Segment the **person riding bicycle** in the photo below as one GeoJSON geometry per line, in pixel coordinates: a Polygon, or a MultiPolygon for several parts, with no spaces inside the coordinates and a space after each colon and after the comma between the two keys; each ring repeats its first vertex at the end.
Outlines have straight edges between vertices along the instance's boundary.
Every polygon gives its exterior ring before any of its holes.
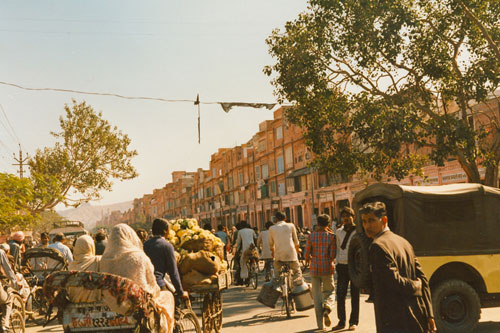
{"type": "Polygon", "coordinates": [[[153,221],[152,229],[153,237],[152,237],[144,243],[144,250],[146,254],[151,260],[154,267],[154,273],[158,286],[163,290],[170,290],[174,295],[177,304],[179,304],[180,298],[187,299],[189,294],[183,290],[174,252],[174,247],[165,239],[168,234],[169,228],[169,223],[166,219],[158,218],[153,221]]]}
{"type": "Polygon", "coordinates": [[[286,217],[284,213],[278,211],[274,214],[277,221],[269,230],[269,245],[273,255],[275,272],[280,272],[283,263],[289,263],[293,281],[299,284],[303,282],[301,269],[299,265],[297,252],[299,251],[299,242],[294,224],[286,222],[286,217]]]}
{"type": "Polygon", "coordinates": [[[242,229],[238,231],[237,246],[237,251],[241,251],[240,268],[240,276],[243,281],[247,282],[248,277],[248,273],[247,260],[252,256],[251,252],[254,247],[255,249],[256,237],[254,230],[250,227],[246,221],[241,221],[242,229]]]}
{"type": "MultiPolygon", "coordinates": [[[[12,300],[9,293],[5,290],[3,282],[0,282],[0,322],[1,326],[0,328],[0,332],[10,332],[9,327],[8,329],[10,315],[12,308],[12,300]]],[[[6,253],[2,250],[0,250],[0,274],[7,278],[10,282],[12,287],[13,287],[17,290],[21,288],[19,284],[15,274],[10,265],[6,253]]]]}

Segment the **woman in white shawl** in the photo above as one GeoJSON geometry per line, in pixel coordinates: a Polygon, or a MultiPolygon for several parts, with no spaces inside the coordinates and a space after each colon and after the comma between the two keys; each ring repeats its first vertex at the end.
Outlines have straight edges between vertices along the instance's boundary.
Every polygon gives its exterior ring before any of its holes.
{"type": "Polygon", "coordinates": [[[144,252],[142,247],[142,243],[134,230],[126,224],[118,224],[112,230],[105,250],[102,257],[100,265],[100,271],[117,275],[128,278],[136,283],[153,296],[157,304],[165,315],[167,323],[164,328],[164,332],[172,332],[173,328],[175,304],[173,294],[169,291],[163,291],[161,292],[154,275],[154,268],[149,258],[144,252]]]}
{"type": "MultiPolygon", "coordinates": [[[[68,265],[69,270],[84,271],[99,271],[99,267],[101,256],[95,256],[95,244],[93,238],[87,235],[81,235],[76,241],[74,248],[74,261],[68,265]]],[[[82,302],[87,303],[96,301],[100,299],[100,292],[93,290],[88,290],[82,287],[68,287],[68,295],[73,303],[80,303],[82,302]]]]}
{"type": "Polygon", "coordinates": [[[95,245],[94,241],[91,236],[87,235],[83,235],[78,238],[75,244],[73,252],[74,261],[69,264],[69,270],[86,271],[99,271],[99,267],[101,256],[96,256],[95,251],[95,245]]]}

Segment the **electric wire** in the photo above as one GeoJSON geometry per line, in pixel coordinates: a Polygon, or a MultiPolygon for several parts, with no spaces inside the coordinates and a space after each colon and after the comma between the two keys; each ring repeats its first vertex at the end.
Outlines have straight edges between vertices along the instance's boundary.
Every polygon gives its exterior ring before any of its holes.
{"type": "MultiPolygon", "coordinates": [[[[131,100],[147,100],[164,102],[175,103],[193,103],[197,102],[198,103],[207,105],[214,104],[221,104],[225,102],[215,102],[211,101],[205,102],[198,102],[193,99],[170,99],[158,97],[138,96],[128,96],[115,93],[101,92],[96,92],[76,90],[72,89],[52,88],[46,87],[42,88],[38,88],[28,87],[13,83],[8,82],[0,81],[0,84],[17,88],[30,91],[49,91],[69,93],[73,93],[89,95],[105,96],[109,96],[114,97],[131,100]]],[[[269,104],[274,104],[272,103],[266,103],[269,104]]]]}
{"type": "Polygon", "coordinates": [[[2,112],[10,128],[10,132],[7,128],[3,122],[2,123],[3,126],[7,131],[13,140],[20,145],[21,145],[19,138],[16,133],[10,122],[4,109],[1,103],[0,105],[0,109],[2,112]]]}

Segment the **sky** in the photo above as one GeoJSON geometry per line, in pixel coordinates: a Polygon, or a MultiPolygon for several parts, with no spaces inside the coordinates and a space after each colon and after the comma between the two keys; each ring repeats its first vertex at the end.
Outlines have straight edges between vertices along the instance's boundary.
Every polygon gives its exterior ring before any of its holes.
{"type": "MultiPolygon", "coordinates": [[[[292,20],[308,6],[305,0],[212,0],[130,1],[126,0],[96,1],[10,1],[0,0],[0,81],[32,88],[56,88],[137,96],[194,100],[199,93],[201,102],[253,102],[272,103],[276,101],[270,79],[262,73],[263,66],[275,63],[268,53],[265,40],[275,28],[282,28],[286,21],[292,20]]],[[[20,142],[23,152],[33,155],[36,150],[55,143],[50,131],[59,131],[59,117],[63,115],[63,107],[74,99],[87,102],[107,120],[128,135],[132,141],[131,148],[139,152],[132,162],[140,175],[135,179],[121,182],[115,180],[112,192],[102,192],[102,200],[92,204],[110,204],[138,198],[172,181],[171,172],[178,170],[194,171],[198,168],[208,169],[211,154],[223,147],[233,147],[246,142],[257,132],[259,123],[274,116],[267,109],[237,108],[225,114],[219,105],[201,105],[201,145],[197,137],[197,108],[191,103],[170,103],[47,91],[28,91],[0,84],[0,172],[17,173],[18,167],[14,166],[13,153],[18,154],[20,142]]]]}

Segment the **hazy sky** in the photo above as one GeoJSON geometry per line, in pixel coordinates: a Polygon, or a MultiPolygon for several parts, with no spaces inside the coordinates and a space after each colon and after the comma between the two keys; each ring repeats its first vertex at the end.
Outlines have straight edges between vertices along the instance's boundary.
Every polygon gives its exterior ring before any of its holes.
{"type": "MultiPolygon", "coordinates": [[[[147,96],[171,99],[195,99],[198,92],[202,101],[274,102],[273,88],[262,71],[263,66],[273,63],[264,40],[274,28],[281,28],[287,20],[294,19],[307,5],[305,0],[249,0],[107,1],[6,1],[0,0],[0,81],[36,88],[50,87],[85,91],[108,92],[132,96],[147,96]]],[[[140,154],[132,161],[141,176],[131,181],[116,182],[112,192],[104,192],[100,205],[130,200],[162,187],[171,180],[171,172],[175,170],[195,171],[199,167],[208,169],[210,157],[219,147],[231,147],[247,142],[257,130],[259,122],[272,118],[272,112],[264,109],[238,108],[227,114],[217,105],[201,105],[201,145],[197,141],[197,110],[191,103],[166,103],[151,101],[138,101],[70,93],[27,91],[0,84],[0,102],[16,134],[11,134],[5,129],[9,126],[0,110],[0,172],[16,173],[12,152],[18,152],[16,135],[24,150],[32,155],[37,148],[53,145],[54,141],[49,132],[59,130],[59,118],[63,113],[63,106],[73,98],[86,101],[132,139],[132,147],[140,154]]]]}

